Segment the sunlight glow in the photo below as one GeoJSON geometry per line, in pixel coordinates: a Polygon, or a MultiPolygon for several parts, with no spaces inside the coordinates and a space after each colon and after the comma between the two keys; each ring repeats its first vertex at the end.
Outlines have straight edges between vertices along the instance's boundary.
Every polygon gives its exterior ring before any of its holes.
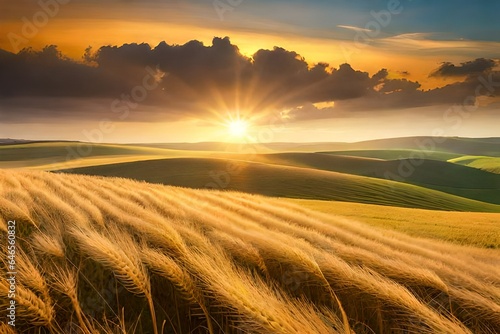
{"type": "Polygon", "coordinates": [[[249,126],[247,122],[243,120],[239,119],[235,120],[233,120],[229,122],[228,127],[229,131],[233,136],[238,137],[242,137],[246,135],[247,134],[248,126],[249,126]]]}

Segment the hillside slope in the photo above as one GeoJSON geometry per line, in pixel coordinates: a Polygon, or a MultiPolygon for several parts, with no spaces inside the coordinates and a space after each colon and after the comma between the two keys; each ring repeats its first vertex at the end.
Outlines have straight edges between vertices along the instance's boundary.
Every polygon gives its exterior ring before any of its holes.
{"type": "Polygon", "coordinates": [[[416,158],[419,159],[429,159],[443,161],[449,161],[447,160],[458,158],[462,156],[462,154],[444,152],[440,151],[426,151],[407,149],[387,149],[383,150],[351,150],[341,151],[321,152],[317,152],[320,153],[337,156],[346,156],[370,158],[385,160],[392,160],[416,158]]]}
{"type": "Polygon", "coordinates": [[[264,143],[233,144],[212,142],[213,143],[181,143],[159,144],[139,144],[143,146],[181,150],[206,150],[224,152],[231,152],[235,153],[253,151],[260,153],[281,152],[310,152],[333,151],[362,150],[377,150],[381,151],[388,150],[425,151],[447,154],[466,155],[478,155],[495,156],[500,157],[500,138],[477,138],[443,137],[417,136],[412,137],[391,138],[347,143],[343,142],[295,143],[280,142],[264,143]]]}
{"type": "MultiPolygon", "coordinates": [[[[176,188],[127,180],[35,172],[0,171],[0,229],[3,235],[0,256],[5,259],[7,222],[15,220],[17,281],[16,332],[92,333],[105,332],[164,333],[271,333],[310,334],[337,333],[447,333],[451,334],[496,333],[500,331],[500,271],[497,265],[500,258],[498,251],[476,249],[419,239],[386,231],[382,233],[350,219],[313,212],[280,200],[240,193],[176,188]]],[[[0,309],[7,309],[9,286],[5,276],[7,271],[2,260],[0,274],[0,309]]],[[[2,322],[0,328],[1,332],[13,333],[12,329],[2,322]]]]}
{"type": "Polygon", "coordinates": [[[0,145],[0,168],[25,168],[45,170],[52,170],[66,168],[70,168],[128,161],[149,160],[156,158],[181,157],[184,156],[202,156],[209,155],[211,152],[182,151],[120,144],[96,144],[81,142],[68,142],[57,141],[53,142],[41,142],[23,143],[7,145],[0,145]]]}
{"type": "Polygon", "coordinates": [[[449,161],[454,163],[484,170],[493,173],[500,174],[500,157],[476,156],[461,156],[461,157],[449,160],[449,161]]]}
{"type": "Polygon", "coordinates": [[[73,169],[65,172],[80,174],[122,177],[156,183],[195,188],[209,188],[235,190],[270,196],[347,201],[373,204],[455,211],[471,211],[500,212],[500,206],[460,197],[412,185],[386,180],[312,169],[224,159],[194,158],[179,158],[114,164],[73,169]]]}
{"type": "MultiPolygon", "coordinates": [[[[500,175],[486,171],[450,162],[425,159],[412,159],[386,160],[315,153],[278,153],[252,156],[252,161],[264,162],[266,163],[311,168],[390,180],[395,180],[445,192],[464,197],[496,204],[500,204],[500,175]]],[[[245,159],[245,156],[235,155],[231,158],[245,159]]]]}

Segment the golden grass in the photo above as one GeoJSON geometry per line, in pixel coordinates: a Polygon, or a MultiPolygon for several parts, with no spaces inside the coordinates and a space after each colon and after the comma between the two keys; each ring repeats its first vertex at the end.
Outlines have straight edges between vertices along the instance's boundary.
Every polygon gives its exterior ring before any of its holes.
{"type": "Polygon", "coordinates": [[[52,284],[55,290],[63,294],[69,298],[74,311],[78,320],[79,325],[83,332],[88,333],[95,332],[95,330],[89,322],[85,316],[82,310],[78,296],[78,288],[77,275],[72,269],[60,268],[56,268],[55,272],[51,275],[53,282],[52,284]]]}
{"type": "Polygon", "coordinates": [[[397,231],[414,236],[443,240],[459,244],[490,248],[500,248],[500,213],[460,212],[452,212],[418,209],[402,208],[389,206],[381,207],[377,205],[315,200],[293,199],[285,199],[291,202],[315,211],[348,217],[361,221],[375,227],[397,231]],[[475,233],[470,233],[472,228],[475,233]]]}
{"type": "Polygon", "coordinates": [[[76,241],[80,249],[87,255],[106,267],[110,268],[126,289],[135,294],[144,295],[148,302],[152,319],[154,333],[157,334],[156,318],[154,310],[154,306],[149,277],[138,255],[138,251],[134,243],[129,239],[127,235],[115,230],[110,237],[106,237],[97,232],[90,230],[83,230],[76,228],[71,231],[71,235],[76,241]]]}
{"type": "Polygon", "coordinates": [[[13,327],[3,322],[1,322],[0,325],[0,334],[15,334],[16,332],[13,328],[13,327]]]}
{"type": "Polygon", "coordinates": [[[42,233],[37,233],[32,236],[32,244],[35,249],[40,252],[43,253],[60,258],[64,258],[64,249],[61,238],[59,237],[50,236],[46,234],[42,233]]]}
{"type": "MultiPolygon", "coordinates": [[[[33,326],[40,327],[45,327],[51,329],[53,328],[54,312],[54,307],[48,301],[41,298],[33,291],[23,285],[18,284],[16,288],[16,317],[22,321],[25,321],[33,326]]],[[[6,309],[8,301],[8,284],[5,277],[1,275],[0,290],[0,298],[1,296],[0,306],[2,310],[6,309]]]]}
{"type": "MultiPolygon", "coordinates": [[[[125,180],[30,171],[0,171],[0,215],[3,220],[1,250],[2,259],[6,258],[5,220],[17,218],[18,280],[18,321],[15,328],[0,326],[0,333],[32,332],[51,333],[296,333],[499,333],[500,327],[500,254],[498,250],[459,245],[375,228],[333,211],[310,210],[286,200],[239,193],[177,188],[125,180]]],[[[6,265],[0,261],[0,308],[5,309],[7,298],[6,265]]]]}

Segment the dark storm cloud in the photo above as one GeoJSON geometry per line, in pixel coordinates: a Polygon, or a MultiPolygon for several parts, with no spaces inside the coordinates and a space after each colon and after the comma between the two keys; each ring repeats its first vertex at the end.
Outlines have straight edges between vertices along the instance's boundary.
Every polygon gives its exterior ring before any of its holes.
{"type": "Polygon", "coordinates": [[[438,89],[422,91],[419,83],[403,78],[392,78],[388,70],[383,69],[371,76],[366,72],[353,69],[348,63],[332,69],[327,63],[309,64],[296,52],[277,47],[271,50],[259,50],[250,58],[243,56],[235,45],[227,38],[213,38],[212,45],[207,46],[195,40],[182,45],[170,45],[164,42],[153,48],[147,44],[127,44],[120,46],[103,46],[93,52],[89,50],[79,62],[65,57],[53,46],[49,46],[40,51],[24,50],[17,54],[0,51],[0,117],[4,120],[39,118],[44,112],[44,117],[65,117],[97,119],[110,110],[135,109],[135,114],[126,120],[155,121],[159,119],[177,119],[190,116],[205,117],[212,110],[240,108],[259,112],[266,109],[289,110],[291,118],[296,120],[347,116],[346,111],[361,109],[393,109],[438,104],[459,103],[471,94],[498,95],[499,72],[494,72],[492,60],[479,59],[456,66],[446,62],[432,75],[449,76],[468,73],[467,79],[438,89]],[[335,101],[334,108],[318,109],[312,104],[335,101]],[[87,105],[83,101],[101,101],[101,109],[87,105]],[[482,77],[488,84],[477,92],[478,80],[482,77]],[[134,100],[134,95],[142,91],[148,94],[140,101],[134,100]],[[69,101],[54,108],[54,98],[69,101]],[[154,86],[145,92],[144,85],[154,86]]]}
{"type": "Polygon", "coordinates": [[[80,97],[102,97],[120,93],[126,87],[127,77],[117,74],[107,73],[100,68],[90,66],[76,62],[61,55],[55,46],[48,46],[39,52],[28,49],[23,50],[17,54],[7,53],[0,54],[0,71],[2,75],[0,82],[0,96],[5,97],[19,96],[80,97]]]}
{"type": "Polygon", "coordinates": [[[389,79],[389,73],[387,69],[383,69],[373,75],[371,79],[374,90],[380,93],[410,92],[415,91],[421,87],[420,83],[404,79],[389,79]]]}
{"type": "Polygon", "coordinates": [[[497,62],[492,59],[478,58],[474,60],[462,63],[458,65],[449,62],[445,62],[437,69],[431,73],[431,76],[440,77],[451,77],[462,76],[477,75],[487,71],[491,70],[495,67],[497,62]]]}
{"type": "Polygon", "coordinates": [[[85,57],[88,63],[74,61],[61,55],[54,46],[47,47],[41,51],[25,50],[16,55],[7,53],[0,55],[0,68],[2,75],[0,82],[0,96],[5,98],[14,97],[41,97],[116,98],[130,91],[141,81],[147,67],[156,68],[169,75],[162,79],[159,89],[152,92],[145,104],[156,104],[162,107],[164,113],[184,112],[198,114],[211,107],[220,107],[221,101],[228,108],[244,105],[246,99],[253,109],[259,109],[271,105],[278,108],[309,102],[318,102],[361,97],[371,88],[368,73],[353,70],[349,64],[341,65],[338,69],[330,70],[327,64],[320,63],[310,68],[307,62],[298,53],[277,47],[272,50],[259,50],[251,59],[241,55],[237,47],[227,38],[213,38],[212,45],[206,46],[198,41],[191,41],[183,45],[169,45],[164,42],[153,48],[146,44],[128,44],[120,46],[103,46],[94,53],[88,52],[85,57]],[[238,94],[242,101],[235,101],[238,94]]]}
{"type": "Polygon", "coordinates": [[[417,89],[418,84],[404,79],[387,81],[378,92],[373,92],[361,98],[339,101],[336,104],[336,108],[342,110],[361,111],[374,110],[372,111],[411,108],[429,106],[438,106],[437,111],[445,109],[451,106],[469,106],[476,103],[477,98],[485,96],[500,96],[500,72],[496,71],[492,71],[476,76],[469,77],[464,81],[450,84],[430,90],[424,90],[417,89]],[[388,93],[387,94],[387,90],[392,90],[388,93]]]}

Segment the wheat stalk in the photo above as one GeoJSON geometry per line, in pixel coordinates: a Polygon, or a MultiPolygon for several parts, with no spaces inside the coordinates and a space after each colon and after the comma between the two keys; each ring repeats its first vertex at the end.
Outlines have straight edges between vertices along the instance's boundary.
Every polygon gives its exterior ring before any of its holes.
{"type": "Polygon", "coordinates": [[[230,261],[221,250],[215,248],[209,256],[192,250],[185,258],[189,265],[203,281],[207,290],[212,292],[217,300],[226,307],[235,310],[239,314],[244,316],[244,322],[255,329],[251,332],[266,333],[290,333],[305,334],[332,333],[331,329],[324,324],[307,305],[299,305],[285,299],[282,294],[274,291],[259,279],[233,267],[230,261]]]}
{"type": "MultiPolygon", "coordinates": [[[[37,261],[56,259],[35,255],[48,254],[61,259],[65,254],[63,241],[70,235],[76,241],[79,251],[110,269],[130,292],[146,297],[156,330],[152,293],[146,268],[171,282],[179,294],[188,301],[200,305],[209,323],[220,315],[224,329],[224,319],[236,319],[238,328],[253,333],[315,333],[345,332],[336,307],[322,304],[328,294],[321,289],[319,296],[302,293],[304,300],[290,299],[273,280],[264,281],[243,267],[268,269],[275,279],[279,276],[283,267],[291,266],[309,274],[310,279],[326,287],[333,301],[337,301],[336,290],[354,323],[364,323],[367,331],[382,331],[431,333],[491,333],[500,331],[500,292],[497,266],[499,257],[496,251],[481,250],[374,230],[351,219],[316,213],[283,201],[248,194],[175,188],[117,179],[0,170],[0,231],[6,232],[5,221],[18,217],[23,226],[22,244],[26,251],[18,256],[18,287],[16,298],[20,332],[39,330],[42,325],[55,333],[59,333],[55,318],[53,298],[69,298],[82,331],[112,331],[113,322],[120,321],[121,331],[125,331],[124,318],[90,323],[80,308],[76,275],[59,261],[43,263],[37,261]],[[208,310],[203,296],[208,294],[220,311],[208,310]],[[159,249],[141,249],[131,235],[159,249]],[[45,275],[53,269],[53,284],[47,287],[45,275]],[[99,221],[98,232],[90,229],[94,220],[99,221]],[[32,232],[35,221],[44,231],[32,232]],[[62,292],[51,296],[49,287],[62,292]],[[371,311],[379,315],[372,318],[371,311]],[[116,230],[117,226],[128,230],[116,230]],[[106,323],[112,327],[100,327],[106,323]]],[[[8,300],[5,279],[0,271],[0,308],[4,308],[8,300]]],[[[0,322],[0,331],[11,331],[0,322]]]]}
{"type": "MultiPolygon", "coordinates": [[[[0,217],[3,217],[5,221],[10,220],[16,220],[19,222],[24,221],[22,222],[27,222],[33,226],[37,227],[37,225],[30,216],[26,212],[21,209],[21,205],[18,203],[14,203],[10,201],[2,196],[0,196],[0,217]]],[[[6,227],[1,229],[5,230],[3,231],[7,231],[6,227]]],[[[15,198],[13,199],[19,200],[19,198],[15,198]]]]}
{"type": "MultiPolygon", "coordinates": [[[[137,256],[138,252],[132,242],[127,243],[120,239],[122,246],[126,243],[127,249],[122,249],[109,239],[103,236],[99,233],[91,230],[86,230],[72,229],[70,233],[74,237],[82,251],[86,253],[91,258],[112,270],[114,274],[120,281],[125,288],[132,293],[139,295],[144,295],[148,302],[152,318],[154,333],[157,334],[157,326],[149,278],[142,264],[137,256]]],[[[119,242],[119,238],[114,238],[114,242],[119,242]]],[[[121,236],[126,237],[123,233],[121,236]]]]}
{"type": "MultiPolygon", "coordinates": [[[[17,316],[26,320],[33,325],[38,326],[43,326],[51,328],[53,327],[54,313],[53,306],[39,297],[31,290],[18,283],[16,286],[15,296],[16,306],[16,318],[17,316]]],[[[0,307],[3,309],[8,306],[7,304],[9,299],[8,296],[9,287],[6,280],[3,276],[0,281],[0,296],[2,300],[0,303],[0,307]]]]}
{"type": "Polygon", "coordinates": [[[21,249],[17,250],[16,260],[18,268],[17,273],[17,279],[19,283],[36,291],[42,295],[44,300],[49,304],[53,304],[49,293],[49,289],[46,281],[40,270],[32,262],[28,257],[28,255],[21,249]]]}
{"type": "Polygon", "coordinates": [[[269,279],[269,274],[266,266],[257,248],[239,238],[220,231],[215,231],[211,233],[211,237],[216,239],[220,243],[222,247],[226,250],[234,257],[244,263],[248,263],[248,264],[257,268],[269,279]]]}
{"type": "Polygon", "coordinates": [[[171,258],[163,254],[156,250],[149,248],[143,248],[141,254],[143,262],[153,271],[169,280],[177,289],[179,292],[187,301],[197,303],[202,310],[206,318],[208,327],[210,334],[214,333],[211,318],[202,296],[191,276],[184,270],[171,258]]]}
{"type": "Polygon", "coordinates": [[[96,332],[92,325],[85,317],[81,308],[80,303],[78,299],[78,290],[77,292],[78,283],[76,275],[73,271],[66,268],[57,268],[55,272],[51,275],[53,279],[52,285],[53,285],[55,289],[67,296],[70,300],[77,317],[79,323],[84,332],[90,334],[96,332]]]}

